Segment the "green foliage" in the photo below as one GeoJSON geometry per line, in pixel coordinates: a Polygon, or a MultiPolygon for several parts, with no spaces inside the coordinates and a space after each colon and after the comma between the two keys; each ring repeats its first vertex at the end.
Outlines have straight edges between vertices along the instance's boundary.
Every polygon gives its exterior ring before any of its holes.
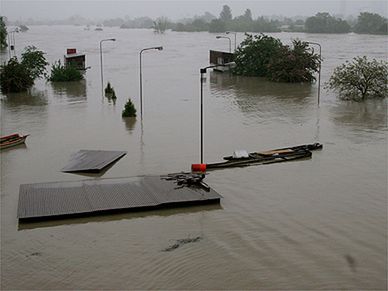
{"type": "Polygon", "coordinates": [[[388,63],[385,61],[378,61],[374,59],[369,61],[366,56],[353,58],[352,62],[347,61],[346,63],[339,66],[335,69],[326,86],[326,88],[337,91],[340,98],[342,99],[349,100],[362,101],[368,98],[384,98],[388,96],[388,63]]]}
{"type": "Polygon", "coordinates": [[[114,91],[113,87],[111,86],[110,82],[108,82],[106,88],[104,90],[106,95],[107,94],[112,94],[114,91]]]}
{"type": "Polygon", "coordinates": [[[124,109],[122,112],[122,117],[136,117],[136,110],[133,103],[132,103],[131,99],[128,99],[127,103],[125,104],[124,109]]]}
{"type": "Polygon", "coordinates": [[[83,79],[83,77],[82,73],[73,66],[70,65],[66,66],[61,64],[60,60],[59,60],[51,66],[51,74],[48,80],[52,82],[61,82],[78,81],[83,79]]]}
{"type": "Polygon", "coordinates": [[[155,33],[163,34],[167,28],[169,22],[167,18],[163,17],[158,17],[153,23],[153,28],[155,33]]]}
{"type": "Polygon", "coordinates": [[[387,34],[388,32],[388,20],[380,15],[366,12],[363,12],[358,16],[356,26],[355,24],[354,30],[356,33],[375,34],[387,34]]]}
{"type": "Polygon", "coordinates": [[[111,98],[115,100],[116,98],[117,100],[117,97],[114,90],[112,88],[112,91],[111,98]]]}
{"type": "Polygon", "coordinates": [[[220,14],[220,15],[219,19],[224,22],[227,22],[232,20],[232,15],[230,7],[228,5],[224,5],[220,14]]]}
{"type": "Polygon", "coordinates": [[[308,47],[308,43],[297,40],[293,40],[293,47],[283,45],[280,40],[263,34],[255,35],[246,34],[246,38],[238,48],[235,54],[235,60],[236,66],[232,72],[238,75],[264,77],[272,81],[285,82],[312,82],[316,79],[313,74],[318,71],[320,61],[319,56],[310,51],[308,47]]]}
{"type": "Polygon", "coordinates": [[[220,33],[228,31],[241,32],[281,32],[280,28],[281,24],[279,21],[269,20],[263,17],[260,17],[253,21],[252,14],[251,9],[246,9],[243,15],[238,16],[234,18],[228,5],[224,5],[219,18],[217,19],[212,18],[210,13],[204,14],[208,17],[197,18],[190,22],[185,23],[179,23],[175,25],[174,30],[179,31],[207,31],[216,33],[220,33]]]}
{"type": "Polygon", "coordinates": [[[108,99],[112,99],[114,102],[117,98],[114,88],[111,85],[109,81],[107,85],[107,86],[104,91],[105,91],[105,95],[108,99]]]}
{"type": "Polygon", "coordinates": [[[21,64],[26,67],[29,71],[29,73],[34,80],[39,77],[45,75],[46,67],[49,64],[46,60],[42,51],[37,50],[37,48],[33,46],[27,46],[22,54],[22,59],[21,64]]]}
{"type": "Polygon", "coordinates": [[[7,40],[6,42],[7,36],[7,31],[5,23],[3,17],[0,17],[0,49],[6,48],[7,46],[7,40]]]}
{"type": "Polygon", "coordinates": [[[240,45],[237,49],[235,55],[235,60],[236,66],[233,71],[236,75],[253,76],[264,77],[268,76],[268,66],[271,61],[271,58],[273,58],[279,54],[282,47],[282,44],[280,40],[263,34],[257,35],[246,34],[246,38],[242,41],[240,45]]]}
{"type": "Polygon", "coordinates": [[[34,84],[34,80],[27,70],[26,71],[25,66],[20,63],[15,56],[8,61],[8,63],[1,66],[0,80],[1,84],[1,91],[4,93],[25,91],[29,88],[34,84]]]}
{"type": "Polygon", "coordinates": [[[34,84],[35,79],[39,78],[45,75],[45,70],[47,62],[42,51],[38,51],[34,46],[27,47],[22,55],[22,59],[20,63],[16,57],[11,58],[8,62],[0,66],[0,85],[2,93],[14,92],[18,92],[25,91],[29,88],[34,84]]]}
{"type": "Polygon", "coordinates": [[[310,17],[306,19],[305,26],[306,32],[315,33],[348,33],[350,30],[350,25],[345,21],[341,19],[333,17],[329,13],[323,12],[325,13],[318,13],[314,16],[310,17]]]}
{"type": "Polygon", "coordinates": [[[268,68],[268,78],[273,81],[284,82],[289,82],[293,83],[298,82],[311,82],[315,81],[314,73],[319,71],[320,57],[308,49],[308,43],[298,40],[294,40],[292,48],[284,45],[274,58],[271,58],[268,68]]]}

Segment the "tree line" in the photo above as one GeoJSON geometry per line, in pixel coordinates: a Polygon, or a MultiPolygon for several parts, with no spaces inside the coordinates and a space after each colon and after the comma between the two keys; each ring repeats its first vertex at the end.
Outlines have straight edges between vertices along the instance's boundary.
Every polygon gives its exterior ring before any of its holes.
{"type": "MultiPolygon", "coordinates": [[[[228,5],[224,5],[218,17],[208,12],[206,12],[202,15],[175,21],[171,21],[165,17],[161,17],[154,19],[147,17],[137,17],[131,20],[129,17],[121,18],[119,17],[100,21],[95,23],[80,16],[73,16],[65,20],[51,21],[49,24],[64,24],[85,25],[102,24],[109,27],[134,28],[156,29],[154,30],[161,33],[168,29],[175,31],[195,32],[204,31],[221,33],[226,31],[245,32],[278,32],[282,31],[293,32],[322,33],[346,33],[353,32],[363,34],[377,34],[388,35],[388,19],[376,13],[365,12],[361,12],[356,19],[343,19],[330,14],[326,12],[320,12],[313,16],[305,18],[301,17],[297,18],[277,17],[272,18],[261,16],[254,18],[250,9],[246,9],[243,14],[234,17],[231,9],[228,5]]],[[[28,24],[48,24],[37,21],[30,20],[28,24]]]]}
{"type": "Polygon", "coordinates": [[[199,16],[191,22],[185,22],[171,23],[171,29],[177,31],[198,31],[221,32],[229,31],[242,32],[278,32],[282,31],[316,33],[348,33],[350,32],[372,34],[388,34],[388,20],[377,13],[361,12],[355,20],[349,21],[333,16],[326,12],[321,12],[306,19],[298,19],[294,20],[290,18],[276,19],[271,19],[261,16],[253,19],[251,9],[246,9],[243,15],[233,17],[231,9],[228,5],[224,5],[218,18],[215,17],[209,21],[199,16]]]}

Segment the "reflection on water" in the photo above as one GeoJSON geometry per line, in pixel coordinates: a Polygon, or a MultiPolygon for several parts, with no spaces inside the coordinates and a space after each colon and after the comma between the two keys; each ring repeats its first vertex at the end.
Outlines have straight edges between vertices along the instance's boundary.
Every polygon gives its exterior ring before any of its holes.
{"type": "Polygon", "coordinates": [[[362,129],[373,130],[387,130],[387,119],[388,115],[387,110],[387,99],[382,100],[367,100],[363,102],[340,101],[336,106],[330,108],[331,117],[335,123],[341,126],[345,126],[353,128],[358,130],[362,129]]]}
{"type": "Polygon", "coordinates": [[[25,92],[14,93],[10,93],[6,94],[6,96],[0,99],[1,101],[2,106],[10,110],[15,109],[20,106],[43,106],[48,104],[47,95],[44,91],[37,89],[34,87],[29,90],[25,92]]]}
{"type": "Polygon", "coordinates": [[[73,102],[86,101],[87,97],[87,93],[86,80],[80,80],[82,81],[64,82],[51,82],[51,85],[53,89],[55,95],[62,96],[60,97],[65,96],[68,100],[69,102],[73,102]]]}
{"type": "Polygon", "coordinates": [[[128,117],[126,118],[122,118],[123,121],[125,125],[127,131],[131,133],[132,133],[135,127],[137,119],[135,118],[137,117],[128,117]]]}
{"type": "Polygon", "coordinates": [[[210,77],[210,86],[211,94],[216,97],[228,99],[240,109],[243,113],[261,120],[271,120],[279,118],[286,117],[293,122],[298,123],[303,123],[308,119],[307,114],[313,108],[317,106],[316,89],[314,85],[303,83],[292,84],[271,82],[263,78],[246,77],[236,76],[226,73],[211,72],[210,77]]]}
{"type": "Polygon", "coordinates": [[[247,77],[237,76],[227,73],[212,72],[210,75],[211,88],[216,91],[221,90],[234,90],[236,96],[241,97],[249,96],[258,97],[267,97],[269,96],[277,98],[279,102],[302,103],[306,103],[306,98],[313,95],[314,86],[308,83],[280,83],[268,81],[264,78],[247,77]]]}

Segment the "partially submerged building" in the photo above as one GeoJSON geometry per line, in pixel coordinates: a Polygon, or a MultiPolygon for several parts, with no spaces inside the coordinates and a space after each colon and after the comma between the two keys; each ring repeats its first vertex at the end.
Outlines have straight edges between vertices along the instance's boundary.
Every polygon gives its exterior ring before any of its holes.
{"type": "Polygon", "coordinates": [[[232,53],[227,52],[210,50],[209,52],[209,56],[210,64],[213,65],[221,65],[215,67],[214,70],[220,72],[229,71],[230,67],[228,66],[224,66],[225,64],[232,63],[234,60],[234,54],[232,53]]]}
{"type": "Polygon", "coordinates": [[[67,51],[66,55],[64,55],[64,64],[65,66],[69,66],[69,65],[73,66],[79,70],[86,70],[86,55],[83,53],[77,53],[77,50],[74,48],[68,48],[67,51]]]}

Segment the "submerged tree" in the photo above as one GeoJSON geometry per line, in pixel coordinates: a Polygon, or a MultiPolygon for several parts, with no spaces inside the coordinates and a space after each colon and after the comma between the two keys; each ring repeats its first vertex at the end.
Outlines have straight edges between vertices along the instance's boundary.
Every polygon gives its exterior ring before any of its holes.
{"type": "Polygon", "coordinates": [[[33,46],[27,46],[21,56],[21,62],[18,61],[16,57],[11,58],[8,62],[0,66],[0,81],[1,89],[3,93],[14,92],[19,92],[24,91],[31,87],[34,83],[35,79],[39,78],[45,75],[45,71],[48,64],[44,56],[44,53],[33,46]]]}
{"type": "Polygon", "coordinates": [[[265,77],[272,81],[285,82],[312,82],[316,79],[313,74],[318,71],[320,60],[319,56],[310,51],[308,47],[308,43],[297,40],[293,40],[293,47],[282,44],[280,40],[270,36],[262,34],[254,36],[246,33],[246,38],[240,45],[235,54],[235,60],[236,66],[233,71],[235,74],[249,76],[265,77]]]}
{"type": "Polygon", "coordinates": [[[129,98],[127,102],[124,107],[123,111],[122,112],[122,117],[136,117],[136,111],[135,107],[130,98],[129,98]]]}
{"type": "Polygon", "coordinates": [[[54,82],[61,82],[78,81],[83,79],[84,78],[82,73],[76,68],[72,65],[62,65],[59,59],[57,62],[52,65],[51,70],[51,74],[48,80],[54,82]]]}
{"type": "Polygon", "coordinates": [[[274,56],[279,54],[282,44],[280,40],[267,35],[262,34],[258,35],[246,34],[246,38],[242,41],[240,45],[237,49],[235,55],[235,60],[236,66],[233,71],[237,75],[251,76],[264,77],[268,76],[268,66],[271,60],[274,56]]]}
{"type": "Polygon", "coordinates": [[[388,96],[388,64],[386,61],[368,60],[366,56],[353,58],[352,62],[346,61],[346,63],[339,66],[335,69],[327,84],[327,88],[337,91],[340,98],[342,99],[349,100],[362,101],[368,98],[384,98],[388,96]]]}
{"type": "Polygon", "coordinates": [[[273,81],[284,82],[289,82],[293,83],[298,82],[306,82],[310,83],[315,81],[314,73],[318,72],[320,63],[321,61],[318,55],[309,50],[309,44],[299,40],[293,40],[293,47],[283,46],[276,56],[272,58],[268,66],[268,78],[273,81]]]}

